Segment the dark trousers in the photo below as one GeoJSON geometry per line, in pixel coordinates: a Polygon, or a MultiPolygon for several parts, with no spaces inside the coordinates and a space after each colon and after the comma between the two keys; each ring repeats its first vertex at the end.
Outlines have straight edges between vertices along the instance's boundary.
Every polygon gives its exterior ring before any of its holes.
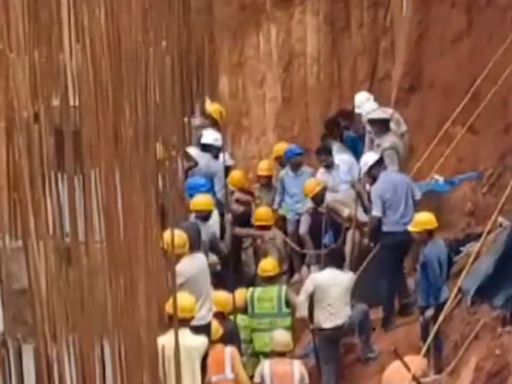
{"type": "MultiPolygon", "coordinates": [[[[423,316],[428,308],[424,307],[419,307],[420,313],[420,332],[422,343],[425,344],[430,336],[431,331],[437,322],[444,308],[445,303],[436,306],[433,316],[429,319],[427,319],[423,316]]],[[[443,346],[443,340],[442,336],[441,329],[438,329],[432,341],[431,347],[429,349],[429,354],[431,354],[432,359],[432,363],[434,367],[435,373],[440,373],[442,370],[443,346]]]]}
{"type": "Polygon", "coordinates": [[[356,304],[352,309],[351,315],[346,323],[341,326],[329,329],[318,329],[314,331],[317,342],[318,353],[320,362],[321,384],[339,384],[339,379],[338,368],[341,363],[340,360],[341,354],[340,347],[340,343],[343,338],[355,333],[360,341],[362,356],[364,357],[374,349],[371,342],[372,326],[368,305],[364,304],[356,304]]]}
{"type": "MultiPolygon", "coordinates": [[[[193,333],[207,337],[208,341],[210,341],[211,329],[211,322],[201,325],[192,325],[191,324],[190,329],[193,333]]],[[[209,352],[205,353],[201,361],[201,373],[203,380],[203,382],[206,378],[207,370],[207,363],[208,353],[209,352]]]]}
{"type": "Polygon", "coordinates": [[[383,275],[383,303],[382,307],[384,316],[383,320],[390,323],[395,313],[395,298],[399,298],[400,302],[404,303],[411,299],[404,270],[404,261],[412,245],[412,237],[408,231],[403,232],[383,232],[380,237],[380,245],[377,257],[378,257],[383,275]]]}

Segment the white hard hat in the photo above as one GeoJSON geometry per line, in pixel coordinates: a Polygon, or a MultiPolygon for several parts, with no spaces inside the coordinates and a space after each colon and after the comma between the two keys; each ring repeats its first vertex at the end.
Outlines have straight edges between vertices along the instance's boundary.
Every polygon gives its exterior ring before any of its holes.
{"type": "Polygon", "coordinates": [[[294,347],[293,340],[292,336],[290,331],[283,329],[277,329],[272,332],[271,337],[271,347],[273,352],[282,353],[287,353],[292,351],[294,347]]]}
{"type": "Polygon", "coordinates": [[[381,158],[381,155],[377,152],[373,151],[369,151],[369,152],[364,153],[360,160],[360,164],[361,174],[362,175],[366,174],[371,167],[381,158]]]}
{"type": "Polygon", "coordinates": [[[368,116],[380,108],[379,104],[375,101],[369,101],[369,102],[363,105],[360,113],[366,121],[368,118],[368,116]]]}
{"type": "Polygon", "coordinates": [[[392,115],[389,109],[381,108],[377,105],[377,108],[373,109],[373,110],[366,114],[364,114],[364,117],[367,121],[370,120],[391,119],[392,115]]]}
{"type": "Polygon", "coordinates": [[[375,99],[373,95],[367,91],[360,91],[355,94],[354,99],[354,111],[359,114],[363,114],[363,113],[365,109],[365,105],[372,102],[375,102],[375,99]]]}
{"type": "Polygon", "coordinates": [[[223,144],[222,137],[221,133],[217,130],[213,128],[206,128],[201,131],[200,140],[200,144],[209,145],[211,145],[220,148],[223,144]]]}

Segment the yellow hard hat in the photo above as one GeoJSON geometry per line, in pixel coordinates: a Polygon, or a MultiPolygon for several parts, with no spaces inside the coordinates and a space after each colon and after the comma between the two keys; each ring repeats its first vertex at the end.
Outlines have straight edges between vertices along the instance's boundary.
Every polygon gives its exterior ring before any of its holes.
{"type": "Polygon", "coordinates": [[[228,185],[232,188],[236,190],[247,189],[249,188],[249,181],[245,172],[239,169],[233,169],[229,174],[227,181],[228,185]]]}
{"type": "Polygon", "coordinates": [[[215,208],[215,201],[213,197],[209,194],[201,193],[203,194],[198,194],[192,198],[189,204],[189,208],[191,212],[212,212],[215,208]]]}
{"type": "Polygon", "coordinates": [[[213,118],[219,123],[217,124],[222,124],[224,121],[226,117],[226,110],[220,103],[211,101],[209,98],[206,98],[204,106],[206,113],[213,118]]]}
{"type": "Polygon", "coordinates": [[[253,225],[258,226],[273,226],[275,222],[275,218],[273,210],[269,207],[267,206],[260,206],[255,209],[253,216],[253,225]]]}
{"type": "Polygon", "coordinates": [[[235,290],[234,295],[235,308],[238,310],[245,310],[247,305],[247,289],[243,287],[242,287],[235,290]]]}
{"type": "Polygon", "coordinates": [[[211,324],[211,332],[210,336],[212,341],[217,341],[222,337],[224,333],[224,329],[220,322],[214,318],[213,317],[211,324]]]}
{"type": "Polygon", "coordinates": [[[278,275],[281,271],[278,260],[273,256],[267,256],[264,258],[259,262],[257,270],[258,276],[263,277],[273,277],[278,275]]]}
{"type": "Polygon", "coordinates": [[[325,187],[325,183],[319,179],[315,178],[311,178],[306,181],[306,182],[304,186],[304,195],[309,198],[313,197],[325,187]]]}
{"type": "MultiPolygon", "coordinates": [[[[177,300],[177,315],[178,319],[187,320],[193,319],[197,313],[198,306],[197,299],[190,293],[186,291],[178,291],[176,296],[177,300]]],[[[174,316],[174,302],[175,296],[172,296],[165,305],[165,312],[170,316],[174,316]]]]}
{"type": "Polygon", "coordinates": [[[233,300],[233,296],[229,291],[223,290],[218,289],[213,292],[212,298],[214,310],[216,312],[220,312],[226,315],[232,314],[234,305],[233,300]]]}
{"type": "Polygon", "coordinates": [[[272,159],[274,159],[274,160],[279,157],[283,157],[290,144],[288,142],[284,141],[280,141],[274,145],[272,152],[272,159]]]}
{"type": "Polygon", "coordinates": [[[273,176],[274,169],[273,168],[273,164],[271,160],[266,159],[259,161],[257,168],[257,176],[273,176]]]}
{"type": "Polygon", "coordinates": [[[409,231],[413,233],[417,233],[425,231],[429,231],[437,229],[439,225],[436,216],[431,212],[426,211],[422,211],[415,214],[412,222],[409,226],[409,231]]]}
{"type": "Polygon", "coordinates": [[[271,335],[271,347],[273,352],[282,353],[287,353],[292,351],[294,347],[293,339],[291,332],[284,329],[275,329],[271,335]]]}
{"type": "Polygon", "coordinates": [[[173,252],[178,256],[182,256],[188,254],[190,249],[189,239],[187,233],[180,229],[174,228],[176,229],[168,229],[163,232],[162,239],[162,247],[165,251],[170,253],[173,252]]]}

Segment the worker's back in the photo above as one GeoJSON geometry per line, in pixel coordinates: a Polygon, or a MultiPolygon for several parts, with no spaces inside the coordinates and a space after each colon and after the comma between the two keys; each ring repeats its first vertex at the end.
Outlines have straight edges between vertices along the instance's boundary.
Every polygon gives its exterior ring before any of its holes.
{"type": "Polygon", "coordinates": [[[208,354],[207,373],[208,371],[207,382],[213,384],[232,384],[236,383],[235,369],[233,364],[234,354],[234,346],[221,344],[219,343],[211,346],[208,354]]]}
{"type": "Polygon", "coordinates": [[[255,376],[255,383],[262,384],[305,384],[308,382],[307,373],[303,365],[299,360],[283,357],[282,357],[268,359],[263,361],[255,376]]]}
{"type": "Polygon", "coordinates": [[[197,150],[193,151],[193,156],[198,165],[189,171],[189,177],[194,176],[202,176],[214,182],[215,193],[218,200],[222,201],[224,200],[225,182],[225,176],[224,167],[222,161],[214,158],[211,154],[197,150]]]}
{"type": "MultiPolygon", "coordinates": [[[[187,328],[180,328],[178,332],[179,334],[179,343],[180,351],[182,384],[201,384],[201,360],[206,352],[208,345],[208,339],[204,336],[197,335],[193,333],[187,328]]],[[[159,369],[161,382],[164,384],[175,384],[175,331],[172,329],[166,333],[158,337],[157,342],[159,361],[159,369]]]]}

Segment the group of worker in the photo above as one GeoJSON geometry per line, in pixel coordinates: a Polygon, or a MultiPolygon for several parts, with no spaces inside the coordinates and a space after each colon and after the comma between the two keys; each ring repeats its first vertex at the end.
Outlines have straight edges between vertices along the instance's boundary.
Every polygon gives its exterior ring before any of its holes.
{"type": "MultiPolygon", "coordinates": [[[[353,108],[340,111],[325,121],[321,142],[314,152],[320,167],[316,172],[305,163],[306,149],[284,141],[276,143],[268,159],[261,160],[256,169],[256,184],[252,186],[245,171],[236,168],[232,156],[225,150],[222,130],[227,111],[218,103],[207,100],[204,106],[204,115],[194,121],[196,143],[186,149],[187,158],[185,190],[191,217],[178,227],[167,229],[163,235],[162,245],[167,255],[176,257],[176,284],[179,290],[164,307],[171,327],[178,323],[182,383],[241,383],[284,384],[309,383],[308,373],[301,361],[293,357],[295,318],[307,321],[314,337],[315,353],[323,384],[339,384],[340,343],[350,335],[357,335],[361,360],[367,362],[376,359],[380,353],[372,341],[372,322],[367,304],[352,301],[352,292],[357,278],[351,263],[364,242],[377,247],[375,261],[383,274],[374,287],[383,291],[382,310],[382,329],[389,332],[396,326],[395,315],[408,316],[413,314],[415,301],[420,309],[423,343],[428,339],[432,322],[436,320],[448,297],[448,255],[443,241],[435,234],[439,223],[432,212],[415,212],[421,195],[413,182],[403,171],[409,144],[408,130],[403,118],[393,109],[380,106],[370,92],[362,91],[355,95],[353,108]],[[413,237],[421,244],[415,300],[410,293],[404,270],[404,261],[412,246],[413,237]],[[395,307],[396,298],[400,304],[397,312],[395,307]]],[[[161,381],[166,384],[175,383],[175,330],[171,329],[158,339],[161,381]]],[[[433,341],[437,365],[441,365],[442,339],[437,335],[433,341]]]]}

